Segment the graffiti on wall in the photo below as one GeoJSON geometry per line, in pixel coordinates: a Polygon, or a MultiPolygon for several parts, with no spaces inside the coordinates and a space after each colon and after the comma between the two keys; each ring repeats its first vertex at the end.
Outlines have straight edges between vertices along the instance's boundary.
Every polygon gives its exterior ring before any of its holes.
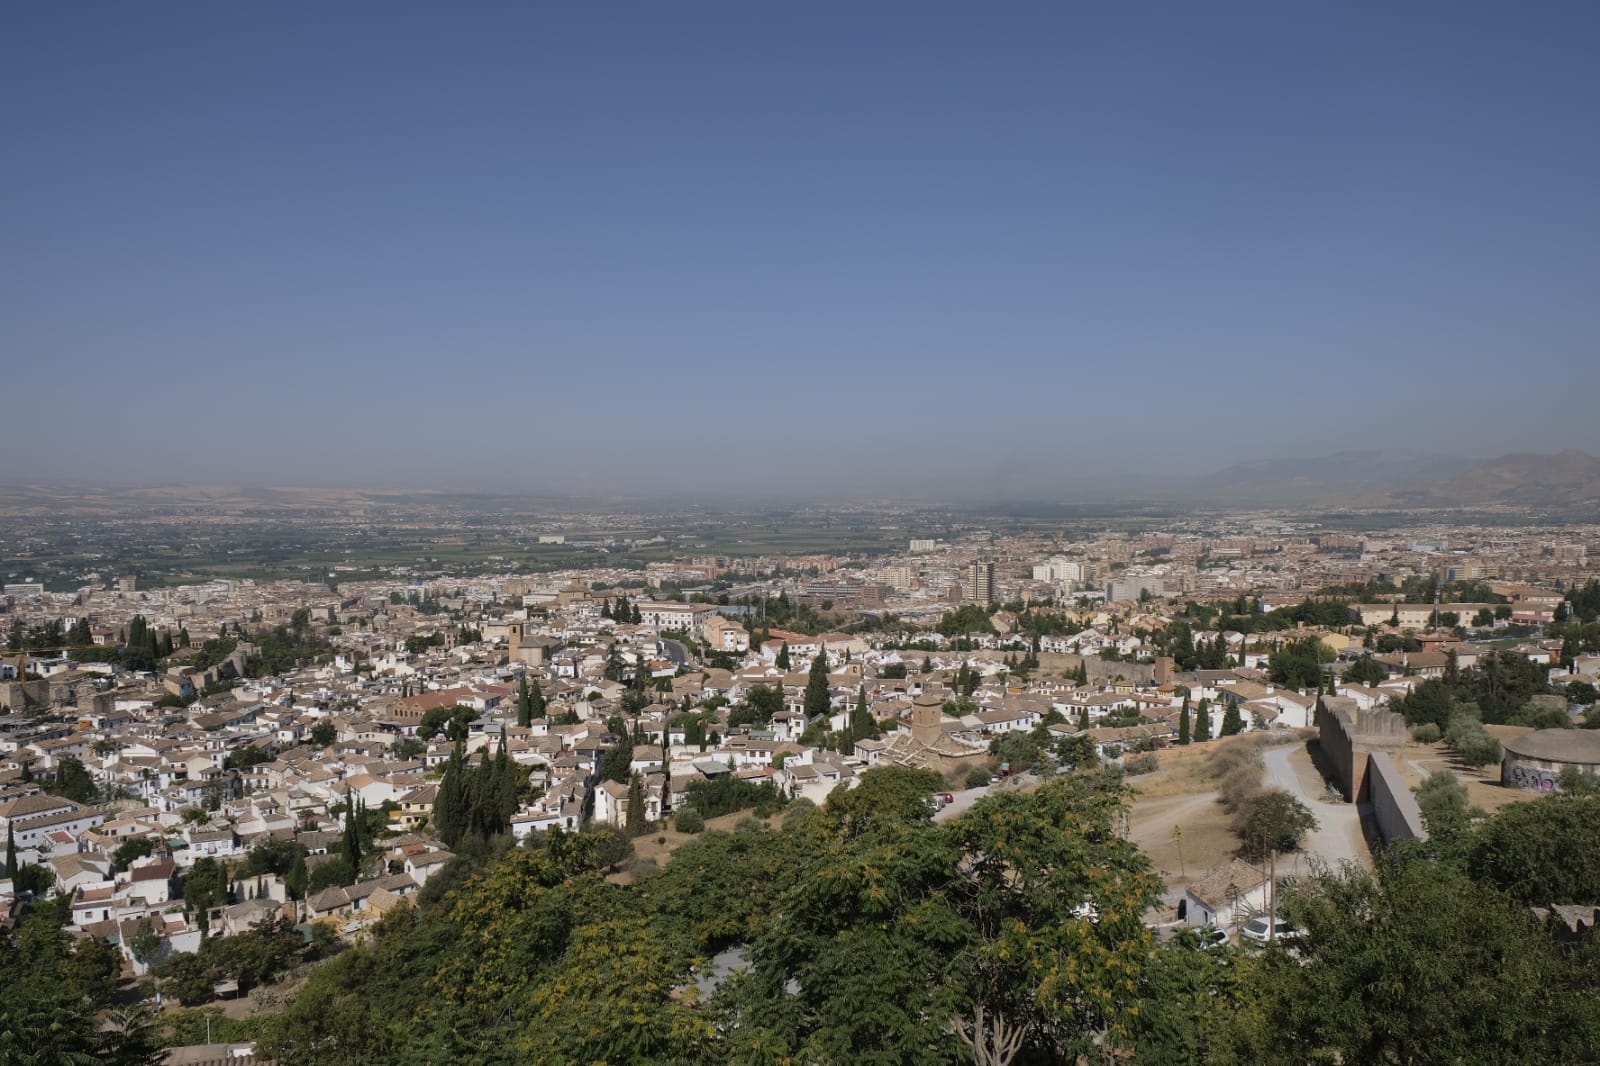
{"type": "Polygon", "coordinates": [[[1554,792],[1557,786],[1557,775],[1552,771],[1528,766],[1508,765],[1505,769],[1502,782],[1505,786],[1545,792],[1554,792]]]}

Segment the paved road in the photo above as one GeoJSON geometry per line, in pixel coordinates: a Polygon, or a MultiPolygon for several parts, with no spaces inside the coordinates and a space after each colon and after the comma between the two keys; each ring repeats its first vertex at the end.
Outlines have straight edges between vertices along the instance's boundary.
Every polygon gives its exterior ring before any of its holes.
{"type": "Polygon", "coordinates": [[[1015,784],[1001,784],[998,780],[989,785],[971,789],[952,791],[953,801],[934,814],[933,819],[936,823],[947,821],[969,810],[979,799],[996,792],[1022,788],[1039,783],[1040,778],[1032,774],[1022,774],[1009,780],[1015,784]]]}
{"type": "Polygon", "coordinates": [[[665,652],[669,659],[679,666],[686,666],[688,659],[688,651],[680,642],[666,638],[660,638],[665,652]]]}
{"type": "Polygon", "coordinates": [[[1280,874],[1306,872],[1306,859],[1317,859],[1331,866],[1344,861],[1368,863],[1368,850],[1361,829],[1361,812],[1357,804],[1326,802],[1321,795],[1313,796],[1306,792],[1290,761],[1294,748],[1278,747],[1265,750],[1264,757],[1264,786],[1285,790],[1304,803],[1317,819],[1320,826],[1306,836],[1299,851],[1293,856],[1280,856],[1278,863],[1280,874]]]}
{"type": "Polygon", "coordinates": [[[933,821],[938,822],[947,821],[970,809],[976,801],[989,793],[991,786],[957,791],[953,792],[953,802],[943,807],[933,815],[933,821]]]}

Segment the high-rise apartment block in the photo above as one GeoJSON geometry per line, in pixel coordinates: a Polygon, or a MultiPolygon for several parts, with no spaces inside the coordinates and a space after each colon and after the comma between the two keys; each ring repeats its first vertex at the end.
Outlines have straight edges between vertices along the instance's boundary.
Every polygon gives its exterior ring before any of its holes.
{"type": "Polygon", "coordinates": [[[966,597],[969,602],[984,605],[995,602],[995,566],[993,562],[980,561],[969,564],[966,571],[966,597]]]}

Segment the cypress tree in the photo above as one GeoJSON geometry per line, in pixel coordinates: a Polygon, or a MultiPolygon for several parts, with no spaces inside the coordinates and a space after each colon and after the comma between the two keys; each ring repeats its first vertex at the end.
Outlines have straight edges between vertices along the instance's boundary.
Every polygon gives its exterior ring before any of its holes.
{"type": "Polygon", "coordinates": [[[308,882],[308,874],[304,858],[304,850],[297,847],[294,860],[285,877],[285,886],[291,899],[298,900],[303,899],[308,882]]]}
{"type": "Polygon", "coordinates": [[[511,758],[505,742],[503,738],[495,764],[496,832],[504,831],[508,827],[517,807],[517,792],[516,765],[511,758]]]}
{"type": "Polygon", "coordinates": [[[1187,745],[1191,743],[1191,714],[1189,704],[1185,699],[1180,716],[1178,738],[1178,744],[1187,745]]]}
{"type": "Polygon", "coordinates": [[[348,797],[343,840],[345,854],[350,863],[354,876],[359,879],[362,858],[356,808],[359,799],[348,797]]]}
{"type": "Polygon", "coordinates": [[[463,835],[466,825],[466,814],[461,747],[459,743],[452,753],[440,782],[433,809],[435,828],[441,840],[448,847],[453,848],[463,835]]]}
{"type": "Polygon", "coordinates": [[[629,782],[625,828],[627,835],[631,837],[641,836],[646,830],[644,814],[645,808],[642,776],[634,771],[629,782]]]}
{"type": "Polygon", "coordinates": [[[781,645],[776,657],[775,665],[781,670],[788,672],[791,668],[791,661],[788,648],[786,642],[781,645]]]}
{"type": "Polygon", "coordinates": [[[625,730],[617,738],[616,744],[604,754],[602,779],[626,784],[630,778],[633,747],[631,739],[625,730]]]}
{"type": "Polygon", "coordinates": [[[8,822],[5,862],[6,875],[14,880],[17,873],[17,861],[15,843],[14,825],[8,822]]]}
{"type": "Polygon", "coordinates": [[[531,698],[525,672],[520,677],[517,699],[517,723],[519,727],[528,728],[531,723],[531,698]]]}
{"type": "Polygon", "coordinates": [[[1209,709],[1209,700],[1203,696],[1197,705],[1194,735],[1194,741],[1206,741],[1211,739],[1211,721],[1209,709]]]}
{"type": "Polygon", "coordinates": [[[1225,737],[1235,735],[1241,732],[1243,728],[1242,719],[1236,703],[1230,703],[1225,711],[1221,727],[1221,735],[1225,737]]]}
{"type": "Polygon", "coordinates": [[[542,719],[546,717],[547,704],[539,681],[535,678],[530,693],[530,717],[536,719],[542,719]]]}
{"type": "Polygon", "coordinates": [[[849,729],[854,739],[864,739],[877,736],[877,724],[868,707],[864,684],[858,690],[858,697],[849,722],[849,729]]]}
{"type": "Polygon", "coordinates": [[[808,720],[828,714],[830,706],[828,676],[829,663],[825,647],[818,652],[811,665],[804,697],[804,711],[808,720]]]}
{"type": "Polygon", "coordinates": [[[1079,726],[1080,730],[1088,730],[1091,726],[1090,712],[1087,706],[1080,707],[1079,720],[1079,726]]]}
{"type": "Polygon", "coordinates": [[[474,833],[481,836],[486,836],[485,825],[485,788],[488,783],[486,770],[482,766],[475,768],[470,765],[470,761],[464,761],[462,779],[464,833],[474,833]]]}

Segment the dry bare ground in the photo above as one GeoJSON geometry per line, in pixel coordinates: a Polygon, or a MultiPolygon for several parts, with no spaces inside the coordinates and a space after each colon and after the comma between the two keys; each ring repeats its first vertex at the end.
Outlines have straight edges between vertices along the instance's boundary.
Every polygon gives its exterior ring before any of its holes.
{"type": "MultiPolygon", "coordinates": [[[[696,834],[681,833],[671,829],[655,831],[634,840],[634,857],[625,869],[609,875],[607,880],[617,884],[630,884],[634,879],[633,867],[647,859],[660,866],[666,864],[677,849],[687,842],[695,839],[696,834]]],[[[705,831],[715,830],[732,831],[741,822],[748,818],[758,820],[752,811],[746,810],[705,821],[705,831]]],[[[781,826],[783,816],[781,812],[765,821],[770,828],[777,828],[781,826]]]]}
{"type": "MultiPolygon", "coordinates": [[[[1399,760],[1407,784],[1415,789],[1431,772],[1450,770],[1466,788],[1472,804],[1492,813],[1509,804],[1538,798],[1540,794],[1532,791],[1506,788],[1500,785],[1500,765],[1496,763],[1479,769],[1464,768],[1443,741],[1427,745],[1408,742],[1399,760]]],[[[1507,741],[1530,731],[1527,726],[1488,725],[1484,729],[1503,744],[1507,741]]]]}
{"type": "Polygon", "coordinates": [[[1218,804],[1215,783],[1206,772],[1210,754],[1226,746],[1246,741],[1246,735],[1202,743],[1165,749],[1159,753],[1161,765],[1156,772],[1129,779],[1137,792],[1129,818],[1129,837],[1149,858],[1172,895],[1216,865],[1229,861],[1239,844],[1229,828],[1227,815],[1218,804]]]}

